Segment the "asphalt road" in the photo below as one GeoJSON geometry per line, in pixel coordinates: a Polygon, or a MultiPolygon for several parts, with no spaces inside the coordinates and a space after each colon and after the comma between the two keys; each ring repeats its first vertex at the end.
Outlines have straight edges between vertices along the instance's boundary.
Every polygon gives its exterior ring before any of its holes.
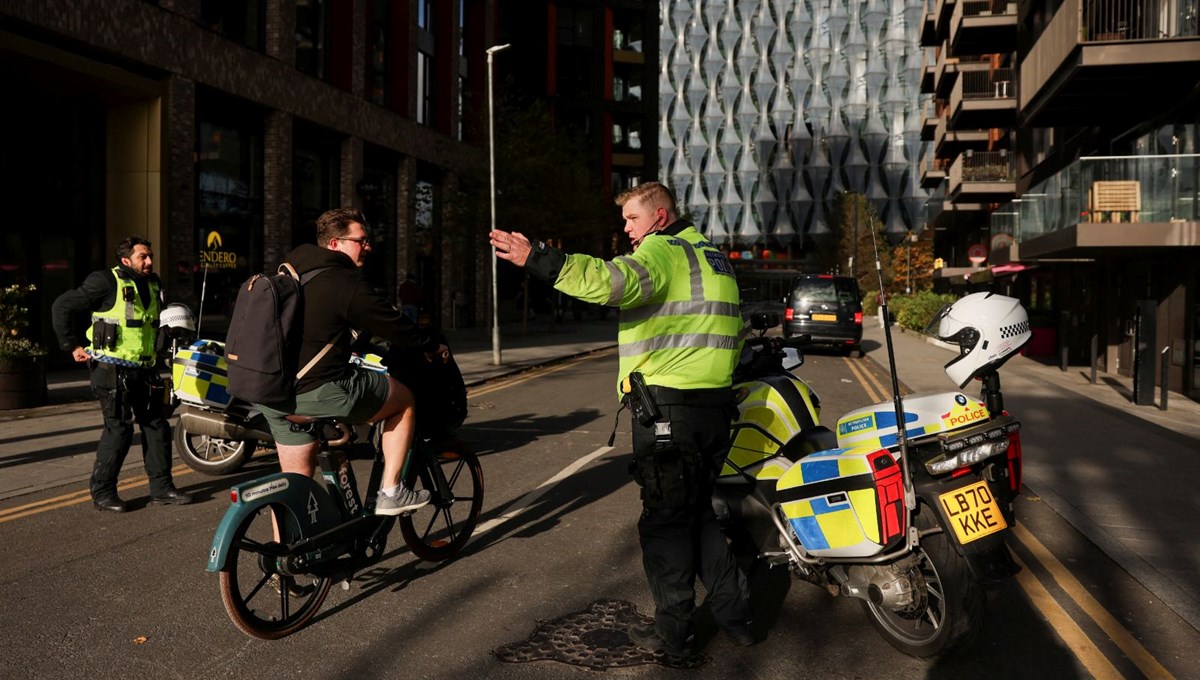
{"type": "MultiPolygon", "coordinates": [[[[335,586],[318,616],[308,627],[282,641],[268,642],[247,638],[232,625],[221,604],[216,576],[203,570],[213,532],[227,505],[228,486],[274,470],[273,457],[259,457],[238,477],[208,478],[190,472],[177,481],[201,500],[187,507],[141,507],[124,516],[97,513],[87,503],[43,504],[37,512],[0,514],[0,539],[7,548],[0,564],[0,677],[59,678],[280,678],[572,678],[593,672],[558,661],[503,662],[493,652],[530,638],[539,624],[587,610],[594,602],[620,599],[646,615],[654,611],[641,569],[636,533],[637,491],[626,473],[629,456],[628,413],[622,414],[613,449],[605,446],[613,426],[615,353],[608,352],[474,388],[469,418],[461,434],[481,455],[486,481],[484,512],[477,536],[458,559],[435,565],[415,560],[395,533],[386,558],[343,590],[335,586]]],[[[715,630],[703,607],[699,618],[705,661],[693,670],[667,669],[656,663],[606,671],[614,677],[787,678],[1048,678],[1200,676],[1200,636],[1036,498],[1026,495],[1017,502],[1021,526],[1010,543],[1027,568],[1021,576],[989,592],[986,628],[979,644],[966,653],[931,664],[900,655],[875,633],[857,603],[792,578],[782,569],[757,568],[750,576],[756,614],[768,637],[755,647],[737,648],[715,630]]],[[[878,398],[883,373],[869,360],[812,354],[801,371],[821,395],[825,422],[878,398]]],[[[3,501],[0,512],[77,492],[80,488],[61,488],[3,501]]],[[[360,482],[367,478],[367,460],[355,462],[360,482]]],[[[136,476],[136,460],[125,466],[136,476]]]]}

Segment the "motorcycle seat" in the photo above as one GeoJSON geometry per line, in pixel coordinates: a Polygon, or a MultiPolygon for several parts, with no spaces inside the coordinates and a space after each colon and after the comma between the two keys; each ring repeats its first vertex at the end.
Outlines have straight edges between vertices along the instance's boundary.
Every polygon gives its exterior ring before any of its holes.
{"type": "Polygon", "coordinates": [[[837,447],[837,437],[829,428],[818,425],[804,430],[786,443],[780,450],[780,454],[792,462],[795,462],[808,455],[837,447]]]}

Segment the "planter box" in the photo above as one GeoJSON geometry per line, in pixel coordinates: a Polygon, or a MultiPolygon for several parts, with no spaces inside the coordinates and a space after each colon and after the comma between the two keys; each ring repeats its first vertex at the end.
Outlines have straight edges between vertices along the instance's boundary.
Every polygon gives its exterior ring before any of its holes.
{"type": "Polygon", "coordinates": [[[45,356],[0,359],[0,410],[21,409],[42,406],[47,403],[46,363],[45,356]]]}

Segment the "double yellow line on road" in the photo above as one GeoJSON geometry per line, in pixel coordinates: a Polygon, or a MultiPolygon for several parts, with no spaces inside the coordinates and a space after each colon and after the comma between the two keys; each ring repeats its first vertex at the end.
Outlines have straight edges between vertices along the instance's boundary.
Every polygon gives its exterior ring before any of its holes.
{"type": "MultiPolygon", "coordinates": [[[[0,524],[32,515],[51,510],[91,501],[90,491],[85,489],[0,511],[0,524]]],[[[149,485],[149,480],[145,477],[136,477],[119,482],[117,486],[117,492],[149,485]]],[[[172,477],[176,478],[191,473],[191,469],[184,465],[179,465],[172,469],[172,477]]]]}
{"type": "MultiPolygon", "coordinates": [[[[1013,525],[1011,534],[1033,557],[1075,604],[1090,617],[1147,678],[1165,679],[1175,677],[1161,665],[1114,616],[1103,607],[1065,566],[1024,525],[1013,525]]],[[[1043,615],[1079,660],[1094,677],[1101,680],[1123,678],[1122,674],[1078,625],[1018,556],[1017,560],[1024,570],[1016,576],[1018,583],[1030,601],[1043,615]]],[[[846,364],[858,380],[871,402],[883,402],[889,397],[883,382],[857,360],[845,358],[846,364]]]]}

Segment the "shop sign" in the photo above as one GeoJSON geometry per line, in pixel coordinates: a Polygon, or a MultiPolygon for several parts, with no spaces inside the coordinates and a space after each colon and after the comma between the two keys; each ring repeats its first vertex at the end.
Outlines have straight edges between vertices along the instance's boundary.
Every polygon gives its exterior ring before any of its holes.
{"type": "Polygon", "coordinates": [[[214,230],[209,232],[205,240],[205,247],[200,250],[198,263],[211,269],[237,269],[238,256],[233,250],[224,250],[221,234],[214,230]]]}

